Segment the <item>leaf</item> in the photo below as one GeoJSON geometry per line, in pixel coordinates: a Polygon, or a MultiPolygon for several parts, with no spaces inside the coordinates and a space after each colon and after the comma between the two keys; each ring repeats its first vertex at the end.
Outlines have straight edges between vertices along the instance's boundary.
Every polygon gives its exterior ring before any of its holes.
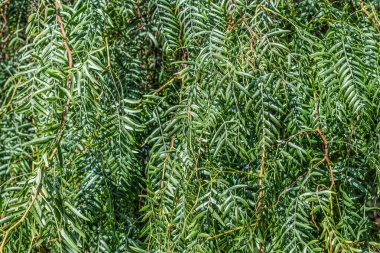
{"type": "Polygon", "coordinates": [[[48,136],[44,137],[36,138],[30,141],[23,143],[22,142],[22,146],[30,146],[38,144],[44,144],[55,138],[54,136],[48,136]]]}
{"type": "Polygon", "coordinates": [[[64,202],[64,205],[70,209],[73,213],[79,217],[84,220],[89,221],[89,219],[80,213],[77,209],[67,202],[64,202]]]}

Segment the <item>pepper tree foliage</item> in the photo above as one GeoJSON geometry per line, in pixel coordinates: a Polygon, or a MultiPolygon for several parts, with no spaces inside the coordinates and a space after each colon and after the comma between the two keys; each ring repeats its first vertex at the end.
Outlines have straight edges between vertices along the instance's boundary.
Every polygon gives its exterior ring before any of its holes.
{"type": "Polygon", "coordinates": [[[375,222],[380,170],[380,77],[379,68],[380,48],[379,1],[277,0],[87,0],[47,1],[6,0],[1,2],[0,81],[0,208],[1,252],[376,252],[380,250],[379,233],[375,222]]]}

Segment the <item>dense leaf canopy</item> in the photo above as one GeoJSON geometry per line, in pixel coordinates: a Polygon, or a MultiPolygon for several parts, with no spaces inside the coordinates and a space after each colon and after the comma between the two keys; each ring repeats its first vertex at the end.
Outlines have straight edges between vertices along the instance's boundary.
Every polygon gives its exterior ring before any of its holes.
{"type": "Polygon", "coordinates": [[[380,247],[380,198],[380,15],[380,3],[374,0],[52,0],[2,0],[0,9],[0,252],[330,252],[380,252],[380,247]]]}

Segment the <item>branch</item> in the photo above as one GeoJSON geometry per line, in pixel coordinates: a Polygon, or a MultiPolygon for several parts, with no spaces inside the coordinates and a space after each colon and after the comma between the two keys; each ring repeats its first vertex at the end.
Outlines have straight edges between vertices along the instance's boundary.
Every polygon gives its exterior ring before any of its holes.
{"type": "MultiPolygon", "coordinates": [[[[67,53],[68,59],[68,67],[69,67],[67,79],[67,88],[70,92],[72,77],[71,70],[73,66],[72,53],[68,44],[68,40],[63,24],[62,20],[59,14],[59,7],[57,2],[55,2],[55,7],[57,20],[59,24],[61,32],[62,35],[64,40],[63,43],[67,53]]],[[[61,122],[61,126],[58,134],[57,141],[57,146],[53,151],[49,157],[50,161],[54,156],[57,151],[57,147],[58,147],[63,137],[64,133],[64,128],[67,122],[67,117],[68,111],[70,104],[70,98],[67,98],[61,122]]]]}
{"type": "Polygon", "coordinates": [[[315,220],[314,213],[314,202],[312,202],[312,208],[311,206],[312,211],[311,209],[311,215],[312,221],[315,226],[317,229],[318,231],[319,229],[319,228],[315,220]]]}
{"type": "MultiPolygon", "coordinates": [[[[240,227],[236,227],[232,229],[226,231],[213,236],[207,237],[206,240],[207,241],[211,240],[218,237],[231,233],[242,229],[246,227],[243,226],[238,226],[240,227]]],[[[254,223],[249,226],[252,227],[253,227],[257,225],[257,223],[254,223]]]]}
{"type": "Polygon", "coordinates": [[[11,0],[7,0],[3,1],[1,4],[0,2],[0,7],[1,7],[9,2],[11,0]]]}
{"type": "Polygon", "coordinates": [[[323,142],[324,146],[324,158],[319,162],[315,165],[314,164],[313,168],[317,167],[324,162],[326,162],[329,169],[330,176],[331,180],[330,190],[331,190],[335,183],[331,163],[329,158],[328,149],[328,142],[325,137],[325,136],[321,130],[319,125],[318,116],[318,111],[317,94],[315,90],[314,93],[314,115],[316,119],[317,123],[316,133],[317,131],[319,135],[323,142]]]}
{"type": "Polygon", "coordinates": [[[293,139],[298,137],[306,135],[310,135],[318,131],[315,129],[313,130],[300,132],[291,136],[288,136],[290,137],[284,139],[279,143],[278,143],[274,145],[278,145],[282,144],[281,142],[288,142],[293,139]]]}
{"type": "Polygon", "coordinates": [[[266,154],[265,143],[263,143],[262,152],[262,156],[260,169],[259,176],[259,198],[258,205],[257,209],[259,210],[261,206],[262,202],[263,193],[262,190],[262,180],[264,172],[265,162],[266,154]]]}
{"type": "MultiPolygon", "coordinates": [[[[55,2],[56,15],[64,41],[63,43],[67,53],[69,62],[68,65],[69,68],[67,80],[67,89],[70,90],[71,86],[71,70],[73,66],[72,53],[67,42],[68,40],[64,29],[62,20],[59,14],[59,7],[57,2],[55,2]]],[[[20,225],[24,221],[34,204],[40,192],[39,187],[40,187],[38,184],[36,192],[32,199],[31,203],[30,203],[20,219],[8,229],[3,233],[4,237],[0,246],[0,252],[2,252],[10,232],[20,225]]],[[[57,145],[58,146],[63,136],[64,132],[64,128],[66,124],[67,120],[67,115],[70,104],[70,100],[68,97],[66,103],[61,122],[61,127],[57,139],[57,145]]],[[[48,159],[51,160],[54,156],[57,151],[57,146],[56,148],[52,152],[48,159]]],[[[4,4],[10,0],[7,0],[1,4],[0,7],[4,4]]]]}
{"type": "MultiPolygon", "coordinates": [[[[263,142],[262,147],[262,156],[260,169],[259,176],[259,198],[258,202],[257,211],[259,214],[260,216],[260,210],[262,202],[263,195],[262,184],[262,180],[264,172],[265,165],[266,151],[265,142],[263,142]]],[[[263,253],[265,252],[265,248],[263,244],[261,242],[260,245],[260,252],[263,253]]],[[[260,218],[259,219],[260,221],[260,218]]]]}
{"type": "Polygon", "coordinates": [[[180,77],[181,79],[181,75],[179,74],[176,75],[171,79],[168,81],[153,93],[153,95],[156,95],[167,86],[175,80],[179,79],[180,77]]]}
{"type": "Polygon", "coordinates": [[[349,139],[349,145],[347,155],[348,158],[350,155],[350,154],[352,147],[353,136],[355,128],[355,120],[358,115],[358,113],[355,113],[354,117],[351,124],[351,129],[349,139]]]}
{"type": "Polygon", "coordinates": [[[174,144],[175,138],[173,134],[170,147],[166,154],[163,164],[163,169],[161,181],[161,190],[163,189],[164,185],[164,181],[166,166],[167,161],[169,157],[170,153],[174,146],[174,144]]]}
{"type": "Polygon", "coordinates": [[[378,22],[374,17],[373,19],[373,14],[371,17],[371,15],[367,10],[364,5],[363,1],[361,0],[359,0],[359,1],[361,8],[361,9],[365,15],[369,18],[380,35],[380,27],[378,22]]]}
{"type": "MultiPolygon", "coordinates": [[[[319,167],[322,163],[326,162],[329,169],[330,176],[331,180],[330,190],[335,184],[334,177],[331,164],[328,153],[328,141],[327,141],[325,136],[319,127],[318,112],[317,95],[315,91],[314,92],[314,115],[316,119],[317,123],[317,128],[313,130],[309,131],[306,131],[295,134],[283,140],[287,142],[294,138],[315,133],[318,133],[323,142],[324,148],[324,155],[323,159],[311,167],[314,168],[319,167]]],[[[282,197],[286,192],[291,187],[307,174],[308,170],[307,170],[302,174],[295,180],[285,188],[285,190],[281,192],[273,205],[269,206],[265,206],[264,208],[274,208],[280,201],[282,197]]],[[[261,205],[261,198],[260,196],[262,196],[261,192],[260,190],[259,195],[259,198],[258,207],[262,206],[261,205]]],[[[260,189],[261,191],[261,181],[260,182],[260,189]]],[[[260,176],[261,174],[261,169],[260,171],[260,176]]]]}
{"type": "MultiPolygon", "coordinates": [[[[257,35],[256,34],[250,26],[246,19],[244,15],[243,14],[242,19],[244,24],[248,30],[250,34],[251,37],[249,41],[250,48],[249,52],[251,52],[252,53],[254,57],[256,57],[254,49],[254,43],[256,39],[257,35]]],[[[249,62],[249,63],[254,71],[255,68],[255,65],[254,60],[251,62],[249,62]]]]}
{"type": "Polygon", "coordinates": [[[5,244],[10,232],[22,223],[25,219],[35,202],[40,192],[38,188],[37,188],[36,192],[31,202],[25,211],[20,219],[3,233],[3,235],[4,237],[0,246],[0,252],[3,252],[3,247],[4,249],[5,244]]]}
{"type": "Polygon", "coordinates": [[[304,172],[299,176],[283,190],[279,195],[276,200],[274,204],[270,206],[266,206],[263,208],[271,209],[278,205],[278,204],[280,201],[282,197],[287,191],[289,189],[294,185],[307,174],[309,170],[307,170],[304,172]]]}

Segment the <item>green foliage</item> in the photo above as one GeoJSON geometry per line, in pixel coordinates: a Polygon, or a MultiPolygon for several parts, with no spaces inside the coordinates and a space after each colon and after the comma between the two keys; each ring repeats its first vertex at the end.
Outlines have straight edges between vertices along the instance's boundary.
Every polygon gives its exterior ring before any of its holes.
{"type": "Polygon", "coordinates": [[[380,158],[379,132],[380,128],[380,82],[379,65],[380,51],[379,6],[377,1],[279,0],[262,1],[226,0],[214,1],[192,0],[110,0],[34,1],[12,0],[1,3],[2,24],[0,88],[0,210],[1,252],[376,252],[380,249],[378,229],[375,222],[379,192],[380,158]]]}

